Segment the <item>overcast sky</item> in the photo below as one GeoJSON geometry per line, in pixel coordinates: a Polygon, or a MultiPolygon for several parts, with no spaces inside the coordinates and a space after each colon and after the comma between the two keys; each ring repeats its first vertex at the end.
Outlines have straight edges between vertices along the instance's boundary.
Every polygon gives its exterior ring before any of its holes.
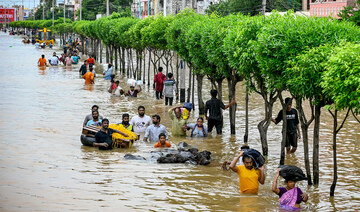
{"type": "MultiPolygon", "coordinates": [[[[0,5],[2,5],[6,7],[14,5],[21,5],[23,4],[25,8],[30,8],[30,9],[34,7],[35,4],[35,7],[40,5],[39,4],[40,0],[0,0],[0,5]]],[[[63,0],[57,0],[57,3],[62,3],[65,1],[63,0]]]]}

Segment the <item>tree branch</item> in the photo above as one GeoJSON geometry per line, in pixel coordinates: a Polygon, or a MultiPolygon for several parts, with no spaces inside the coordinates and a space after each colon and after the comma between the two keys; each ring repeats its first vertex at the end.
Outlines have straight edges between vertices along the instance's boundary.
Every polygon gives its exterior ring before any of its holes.
{"type": "Polygon", "coordinates": [[[343,121],[339,128],[336,130],[336,133],[338,133],[341,129],[343,126],[345,122],[348,117],[350,110],[350,108],[349,108],[343,121]]]}
{"type": "Polygon", "coordinates": [[[353,111],[354,110],[351,110],[352,114],[356,120],[360,123],[360,121],[356,116],[353,111]]]}

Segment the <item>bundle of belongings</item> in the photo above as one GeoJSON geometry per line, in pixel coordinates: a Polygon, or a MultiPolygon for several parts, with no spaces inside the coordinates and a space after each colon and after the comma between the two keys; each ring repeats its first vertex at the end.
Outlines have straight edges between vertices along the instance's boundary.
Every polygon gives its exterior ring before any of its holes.
{"type": "Polygon", "coordinates": [[[197,165],[197,164],[202,165],[206,165],[210,164],[211,154],[212,153],[208,151],[204,151],[200,152],[197,150],[199,149],[193,148],[185,142],[181,142],[178,146],[178,150],[175,152],[170,153],[166,154],[162,154],[157,160],[158,163],[187,163],[197,165]]]}
{"type": "Polygon", "coordinates": [[[307,179],[305,175],[301,169],[299,167],[291,165],[282,165],[278,168],[281,168],[280,172],[280,176],[284,178],[285,180],[289,181],[289,180],[297,182],[298,181],[305,180],[307,179]]]}
{"type": "Polygon", "coordinates": [[[244,149],[243,158],[247,156],[251,158],[252,158],[253,162],[254,168],[257,169],[263,166],[265,162],[265,159],[263,155],[258,151],[254,149],[244,149]]]}

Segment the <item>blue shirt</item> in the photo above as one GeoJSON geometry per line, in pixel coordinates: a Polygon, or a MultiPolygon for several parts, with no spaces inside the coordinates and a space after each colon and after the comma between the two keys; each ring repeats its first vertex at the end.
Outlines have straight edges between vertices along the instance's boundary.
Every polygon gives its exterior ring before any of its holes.
{"type": "Polygon", "coordinates": [[[79,57],[77,56],[72,56],[72,58],[74,62],[74,64],[78,64],[78,61],[79,57]]]}
{"type": "Polygon", "coordinates": [[[103,72],[105,75],[104,79],[106,80],[110,80],[111,78],[112,73],[113,69],[113,65],[112,67],[108,69],[108,70],[103,72]]]}
{"type": "Polygon", "coordinates": [[[88,121],[86,125],[87,126],[93,125],[97,126],[101,126],[102,120],[103,119],[99,119],[99,120],[95,122],[96,121],[90,120],[88,121]]]}
{"type": "Polygon", "coordinates": [[[194,127],[197,125],[195,124],[187,124],[187,127],[190,128],[191,132],[191,137],[206,137],[207,135],[207,130],[205,126],[203,124],[202,128],[204,129],[198,129],[198,127],[194,127]]]}
{"type": "Polygon", "coordinates": [[[148,138],[148,141],[152,142],[156,142],[159,140],[159,136],[162,132],[163,133],[166,135],[166,139],[168,139],[168,133],[166,127],[160,124],[158,127],[154,124],[153,124],[148,127],[147,127],[144,138],[148,138]]]}

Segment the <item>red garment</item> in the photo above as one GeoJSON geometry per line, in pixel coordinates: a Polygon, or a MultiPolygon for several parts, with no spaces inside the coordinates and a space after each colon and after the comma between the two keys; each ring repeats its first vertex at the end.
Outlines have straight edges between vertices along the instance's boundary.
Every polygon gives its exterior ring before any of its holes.
{"type": "Polygon", "coordinates": [[[159,73],[155,75],[154,80],[154,81],[156,84],[155,90],[159,92],[162,92],[163,91],[164,81],[166,80],[166,76],[160,72],[159,73]]]}
{"type": "Polygon", "coordinates": [[[115,90],[117,88],[117,84],[116,83],[112,83],[111,88],[113,90],[115,90]]]}
{"type": "Polygon", "coordinates": [[[94,66],[95,63],[94,58],[88,58],[87,61],[88,64],[93,64],[94,66]]]}

